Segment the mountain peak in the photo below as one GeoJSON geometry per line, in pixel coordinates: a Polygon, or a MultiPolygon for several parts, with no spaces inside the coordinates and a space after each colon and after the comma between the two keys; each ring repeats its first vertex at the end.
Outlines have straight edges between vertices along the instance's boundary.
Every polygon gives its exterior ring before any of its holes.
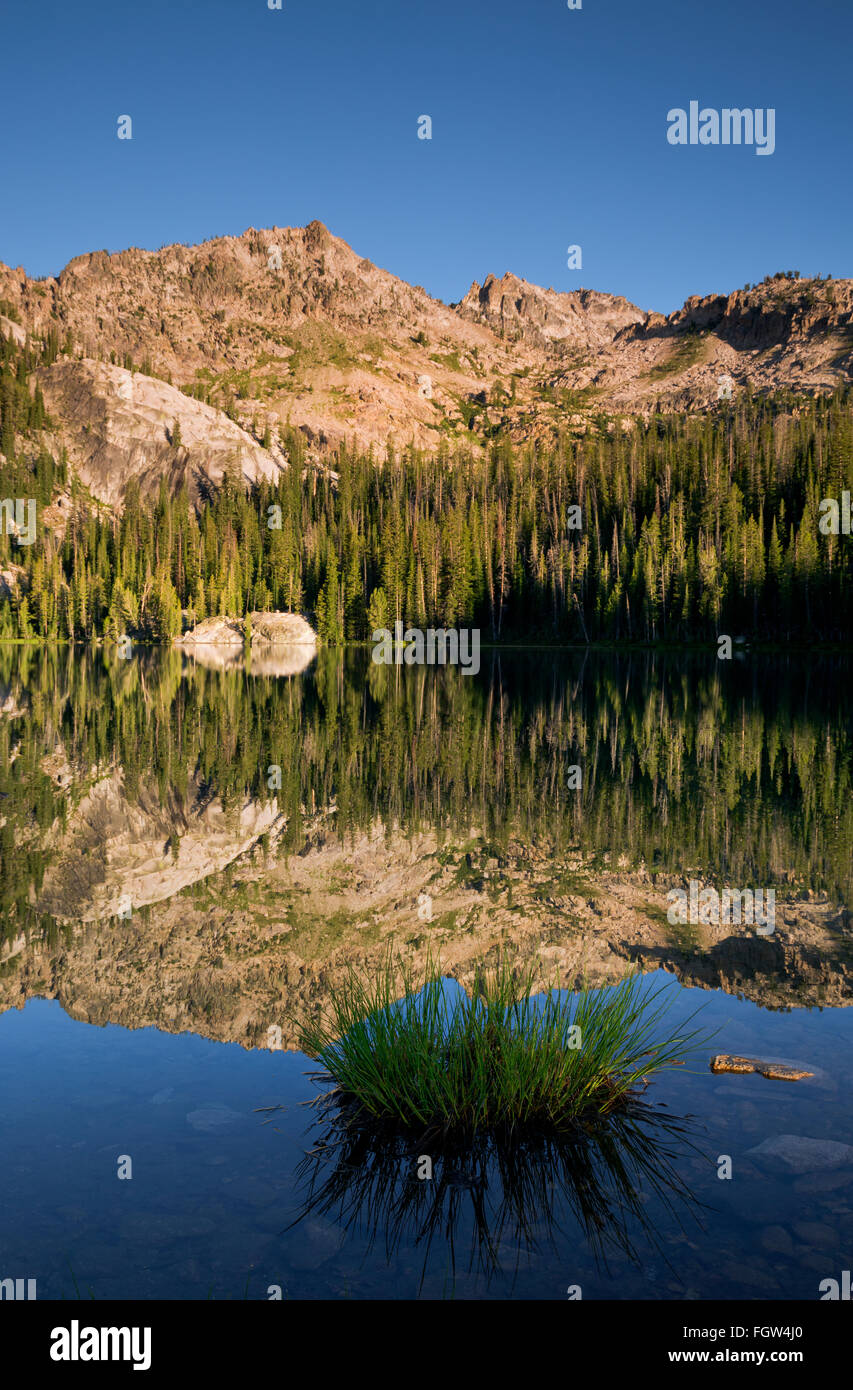
{"type": "Polygon", "coordinates": [[[500,431],[518,442],[587,428],[590,414],[645,414],[655,407],[700,411],[716,405],[720,375],[732,376],[736,389],[822,391],[849,377],[853,358],[853,282],[777,276],[730,293],[692,295],[671,315],[646,312],[622,296],[588,288],[563,291],[540,287],[510,271],[473,282],[462,300],[451,307],[370,262],[316,219],[303,227],[253,229],[190,246],[177,243],[152,250],[95,251],[74,257],[57,277],[38,281],[0,264],[0,311],[12,336],[58,337],[61,359],[101,362],[161,380],[228,417],[258,445],[290,424],[321,449],[349,439],[362,447],[415,444],[430,451],[455,438],[476,449],[500,431]]]}

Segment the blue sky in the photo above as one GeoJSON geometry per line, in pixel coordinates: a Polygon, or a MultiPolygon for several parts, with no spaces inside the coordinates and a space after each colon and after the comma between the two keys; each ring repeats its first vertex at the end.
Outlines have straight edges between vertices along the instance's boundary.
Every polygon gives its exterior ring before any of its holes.
{"type": "Polygon", "coordinates": [[[668,312],[689,294],[728,291],[780,269],[853,277],[850,79],[853,13],[849,0],[717,0],[582,0],[582,10],[569,10],[565,0],[282,0],[282,11],[269,11],[266,0],[147,0],[144,4],[47,3],[6,5],[0,23],[0,51],[4,55],[0,260],[36,275],[54,274],[82,251],[198,241],[255,227],[301,225],[317,217],[364,256],[449,302],[463,296],[473,279],[508,270],[557,290],[585,286],[626,295],[643,307],[668,312]],[[775,108],[776,150],[760,157],[752,147],[672,146],[667,141],[667,112],[695,100],[703,107],[775,108]],[[567,245],[582,246],[582,270],[567,269],[567,245]],[[133,119],[133,140],[116,138],[121,114],[133,119]],[[432,118],[433,139],[417,139],[418,116],[432,118]]]}

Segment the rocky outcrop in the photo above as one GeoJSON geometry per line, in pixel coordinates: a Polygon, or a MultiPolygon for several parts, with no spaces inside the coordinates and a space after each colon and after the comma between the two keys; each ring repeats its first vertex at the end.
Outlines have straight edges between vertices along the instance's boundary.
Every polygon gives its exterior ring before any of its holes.
{"type": "Polygon", "coordinates": [[[586,290],[564,293],[543,289],[508,273],[499,280],[493,275],[488,276],[481,287],[476,281],[457,308],[463,318],[488,324],[499,335],[524,339],[545,350],[555,346],[593,351],[610,344],[618,331],[630,325],[641,324],[647,315],[622,297],[586,290]]]}
{"type": "Polygon", "coordinates": [[[250,229],[238,237],[224,237],[195,246],[172,245],[154,253],[134,248],[115,254],[96,252],[73,259],[58,277],[37,282],[0,264],[0,296],[14,306],[23,325],[42,338],[52,330],[72,342],[74,355],[121,361],[130,357],[143,371],[163,377],[239,414],[240,424],[277,435],[279,424],[297,426],[318,449],[326,450],[346,439],[363,445],[410,442],[437,447],[443,421],[455,420],[466,431],[459,403],[497,374],[509,375],[504,349],[487,327],[463,322],[453,310],[365,259],[316,221],[303,228],[250,229]],[[422,394],[419,377],[430,376],[432,395],[422,394]]]}
{"type": "MultiPolygon", "coordinates": [[[[296,646],[315,648],[317,644],[317,635],[306,620],[298,614],[281,611],[268,611],[249,613],[251,646],[275,645],[296,646]]],[[[219,645],[230,646],[242,646],[245,642],[245,628],[242,620],[228,616],[206,618],[176,640],[176,645],[187,647],[219,645]]]]}
{"type": "Polygon", "coordinates": [[[636,338],[662,336],[690,332],[712,332],[722,341],[740,351],[760,351],[789,344],[794,340],[807,341],[813,337],[845,336],[853,326],[853,281],[825,281],[771,280],[748,290],[740,290],[728,295],[693,296],[682,307],[658,324],[638,324],[634,332],[636,338]]]}
{"type": "Polygon", "coordinates": [[[166,478],[173,493],[185,486],[192,501],[199,504],[220,486],[227,471],[235,480],[249,486],[264,478],[275,482],[287,463],[280,450],[266,450],[222,412],[189,397],[164,381],[100,362],[81,360],[58,362],[38,374],[49,412],[61,423],[62,438],[75,472],[98,500],[120,508],[129,482],[135,478],[143,495],[156,495],[162,478],[166,478]]]}
{"type": "Polygon", "coordinates": [[[23,347],[26,342],[26,331],[18,324],[4,315],[0,314],[0,330],[6,338],[11,338],[14,343],[19,347],[23,347]]]}
{"type": "Polygon", "coordinates": [[[10,562],[4,568],[0,568],[0,600],[5,600],[13,597],[18,590],[26,591],[28,587],[28,578],[25,570],[20,566],[10,562]]]}

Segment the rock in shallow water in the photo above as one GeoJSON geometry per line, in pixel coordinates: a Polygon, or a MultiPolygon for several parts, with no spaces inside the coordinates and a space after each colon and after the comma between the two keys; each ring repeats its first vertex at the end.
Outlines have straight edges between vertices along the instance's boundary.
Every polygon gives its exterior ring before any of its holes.
{"type": "Polygon", "coordinates": [[[782,1134],[766,1140],[747,1151],[747,1155],[759,1161],[783,1167],[792,1172],[803,1173],[829,1170],[849,1165],[853,1160],[853,1147],[834,1141],[790,1134],[782,1134]]]}
{"type": "Polygon", "coordinates": [[[214,1132],[233,1125],[243,1120],[244,1116],[223,1104],[215,1104],[197,1109],[187,1114],[187,1122],[195,1129],[202,1132],[214,1132]]]}
{"type": "Polygon", "coordinates": [[[832,1226],[812,1221],[799,1221],[794,1223],[794,1231],[798,1238],[812,1248],[831,1251],[837,1248],[840,1243],[840,1235],[832,1226]]]}
{"type": "Polygon", "coordinates": [[[767,1062],[756,1059],[729,1054],[720,1054],[711,1059],[710,1068],[713,1073],[730,1073],[741,1074],[758,1073],[768,1079],[793,1081],[811,1077],[813,1073],[802,1068],[778,1062],[767,1062]]]}
{"type": "Polygon", "coordinates": [[[762,1247],[769,1252],[785,1255],[792,1255],[794,1246],[790,1235],[781,1225],[772,1225],[764,1228],[760,1238],[762,1247]]]}
{"type": "Polygon", "coordinates": [[[291,1243],[285,1253],[286,1262],[291,1268],[302,1271],[308,1271],[316,1269],[337,1254],[345,1240],[345,1233],[338,1227],[320,1217],[311,1217],[301,1222],[295,1229],[295,1234],[291,1243]]]}

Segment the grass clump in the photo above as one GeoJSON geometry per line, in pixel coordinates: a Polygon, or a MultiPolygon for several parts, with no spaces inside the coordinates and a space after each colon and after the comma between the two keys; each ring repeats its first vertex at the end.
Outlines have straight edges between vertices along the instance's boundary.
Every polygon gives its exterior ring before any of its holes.
{"type": "Polygon", "coordinates": [[[472,996],[450,992],[437,967],[430,964],[419,983],[400,965],[396,974],[390,956],[374,978],[361,978],[352,968],[343,987],[332,992],[329,1015],[302,1031],[301,1046],[323,1066],[316,1078],[335,1087],[324,1099],[347,1114],[351,1123],[382,1123],[427,1135],[459,1136],[485,1130],[502,1135],[528,1129],[558,1133],[625,1108],[651,1076],[679,1062],[684,1051],[697,1044],[697,1033],[661,1033],[660,1021],[668,1006],[634,974],[613,987],[568,995],[556,989],[532,996],[533,972],[515,972],[505,961],[491,972],[478,971],[472,996]],[[403,975],[402,997],[396,982],[403,975]]]}

